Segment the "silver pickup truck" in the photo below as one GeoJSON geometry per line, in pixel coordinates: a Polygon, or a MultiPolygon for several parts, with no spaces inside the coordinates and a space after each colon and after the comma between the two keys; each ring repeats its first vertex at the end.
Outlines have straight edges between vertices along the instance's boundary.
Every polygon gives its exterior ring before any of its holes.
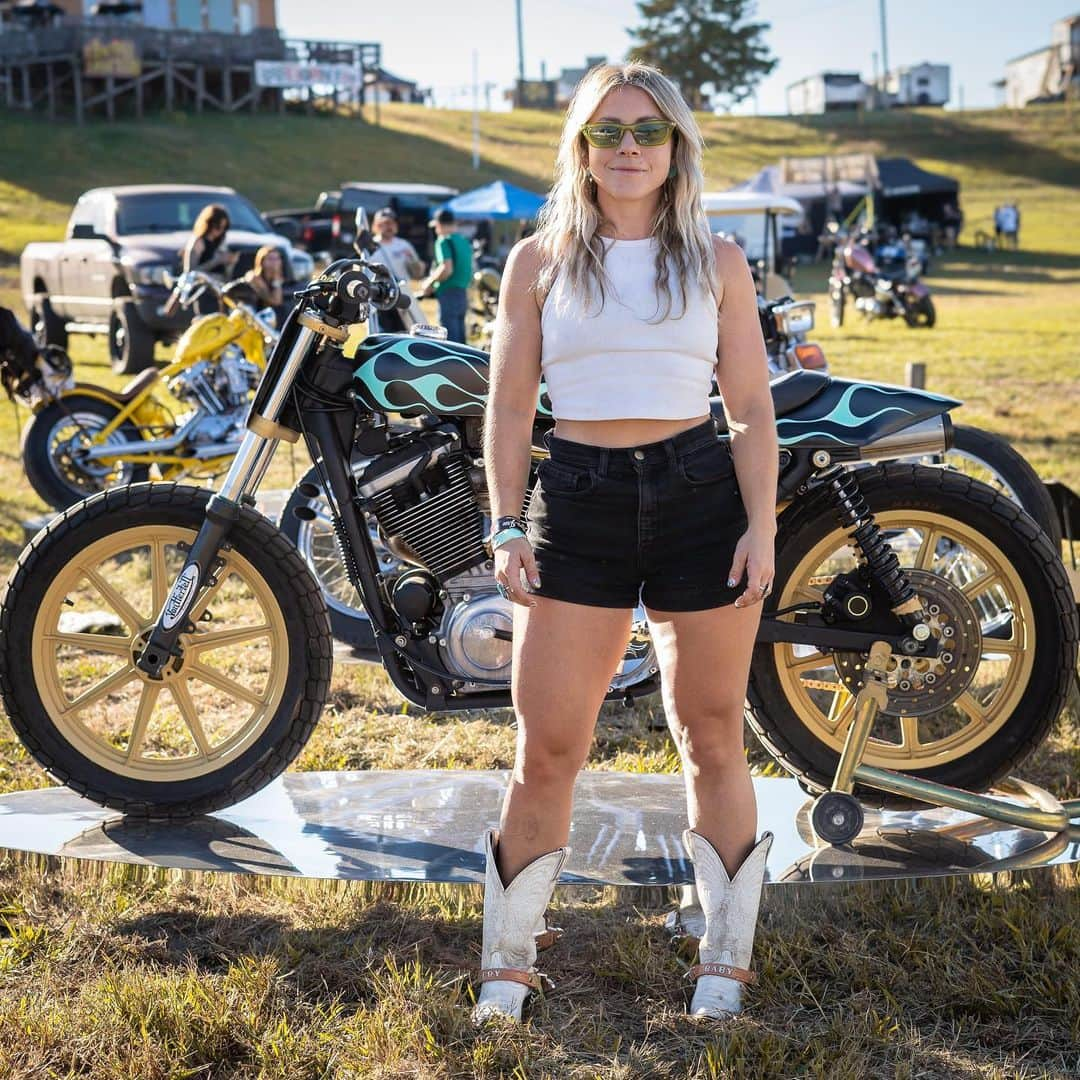
{"type": "Polygon", "coordinates": [[[283,252],[287,281],[306,282],[314,270],[311,256],[293,247],[285,237],[273,232],[256,208],[231,188],[189,185],[142,185],[91,189],[81,196],[73,209],[63,241],[29,243],[20,258],[21,290],[34,330],[45,343],[66,346],[69,333],[107,334],[112,367],[117,373],[134,374],[152,364],[156,342],[174,342],[192,319],[189,310],[166,316],[164,306],[170,293],[165,277],[180,271],[182,253],[198,213],[209,203],[222,203],[232,219],[226,242],[240,257],[232,274],[239,276],[251,268],[257,248],[271,243],[283,252]]]}

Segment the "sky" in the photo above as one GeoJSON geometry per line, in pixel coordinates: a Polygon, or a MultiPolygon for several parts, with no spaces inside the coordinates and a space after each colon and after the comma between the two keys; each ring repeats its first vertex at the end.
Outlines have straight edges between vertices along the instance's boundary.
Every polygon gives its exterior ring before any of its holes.
{"type": "MultiPolygon", "coordinates": [[[[518,68],[515,0],[400,0],[396,3],[330,0],[277,0],[279,25],[286,36],[314,39],[380,42],[385,69],[433,90],[437,106],[472,108],[473,50],[477,52],[480,107],[505,108],[503,90],[512,86],[518,68]]],[[[962,93],[964,108],[989,107],[1000,102],[990,83],[1002,77],[1006,60],[1049,44],[1051,22],[1080,11],[1078,0],[943,0],[885,0],[890,68],[927,60],[952,66],[952,108],[957,107],[962,93]]],[[[873,53],[880,50],[879,0],[757,0],[757,19],[772,24],[765,39],[779,62],[772,75],[759,85],[756,102],[745,102],[736,113],[786,113],[786,85],[825,69],[858,71],[871,79],[873,53]]],[[[564,67],[583,67],[586,55],[622,59],[633,41],[626,30],[640,21],[634,0],[521,0],[526,78],[540,78],[542,62],[550,79],[564,67]]]]}

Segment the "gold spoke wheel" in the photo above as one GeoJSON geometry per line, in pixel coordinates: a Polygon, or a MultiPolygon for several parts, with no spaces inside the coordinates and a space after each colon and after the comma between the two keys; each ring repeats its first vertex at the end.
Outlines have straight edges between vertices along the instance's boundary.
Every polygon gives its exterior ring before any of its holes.
{"type": "MultiPolygon", "coordinates": [[[[941,575],[979,620],[983,632],[973,660],[952,673],[966,688],[942,701],[943,708],[935,711],[933,697],[939,676],[930,669],[915,671],[917,689],[898,696],[917,704],[896,706],[888,724],[876,723],[863,759],[867,765],[903,771],[925,769],[965,757],[993,737],[1013,713],[1030,682],[1036,647],[1034,609],[1026,586],[1010,560],[977,529],[955,518],[927,510],[881,510],[874,514],[905,567],[941,575]]],[[[783,693],[802,723],[817,739],[840,755],[855,703],[835,656],[786,643],[772,645],[775,667],[783,693]]],[[[785,580],[776,602],[778,608],[821,598],[825,584],[837,573],[855,569],[855,555],[845,534],[835,529],[808,550],[785,580]]],[[[964,613],[941,611],[945,628],[964,613]]],[[[947,656],[953,630],[934,630],[951,634],[938,642],[947,656]]]]}
{"type": "Polygon", "coordinates": [[[224,563],[193,609],[194,630],[180,635],[181,656],[164,670],[162,680],[148,679],[135,663],[196,531],[178,526],[158,525],[123,529],[84,548],[48,586],[34,622],[32,649],[33,677],[47,713],[63,737],[90,760],[113,773],[156,783],[190,780],[219,769],[242,754],[264,733],[282,700],[289,669],[289,642],[281,606],[261,574],[235,549],[221,552],[224,563]],[[68,630],[72,614],[99,625],[68,630]]]}

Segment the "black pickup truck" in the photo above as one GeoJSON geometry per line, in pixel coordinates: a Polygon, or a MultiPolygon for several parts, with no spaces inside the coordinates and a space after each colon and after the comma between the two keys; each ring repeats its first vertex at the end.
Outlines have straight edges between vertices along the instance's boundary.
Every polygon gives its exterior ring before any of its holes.
{"type": "Polygon", "coordinates": [[[21,291],[35,331],[45,343],[66,346],[69,333],[107,334],[112,368],[119,373],[134,374],[152,364],[156,341],[173,342],[192,320],[189,310],[168,316],[163,308],[171,292],[165,278],[179,273],[182,253],[198,213],[211,202],[224,204],[232,220],[226,242],[240,257],[233,271],[237,277],[251,268],[257,248],[272,243],[282,251],[287,281],[308,281],[313,271],[312,256],[295,248],[285,237],[273,231],[255,207],[231,188],[188,185],[139,185],[87,190],[76,202],[63,241],[28,244],[20,258],[21,291]]]}
{"type": "Polygon", "coordinates": [[[457,189],[440,185],[384,182],[357,183],[349,182],[337,189],[321,192],[313,208],[273,210],[265,215],[271,226],[294,243],[312,253],[325,253],[333,259],[352,255],[355,213],[360,208],[364,208],[370,221],[377,210],[389,206],[398,214],[398,235],[412,243],[421,259],[430,264],[433,253],[433,238],[427,224],[434,209],[458,193],[457,189]]]}

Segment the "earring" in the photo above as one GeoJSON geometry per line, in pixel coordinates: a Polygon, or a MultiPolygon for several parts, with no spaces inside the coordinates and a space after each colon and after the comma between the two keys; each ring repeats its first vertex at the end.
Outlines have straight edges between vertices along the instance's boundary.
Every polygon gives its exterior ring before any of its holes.
{"type": "Polygon", "coordinates": [[[667,176],[668,180],[674,178],[677,174],[677,170],[676,165],[672,164],[669,169],[667,176]]]}

